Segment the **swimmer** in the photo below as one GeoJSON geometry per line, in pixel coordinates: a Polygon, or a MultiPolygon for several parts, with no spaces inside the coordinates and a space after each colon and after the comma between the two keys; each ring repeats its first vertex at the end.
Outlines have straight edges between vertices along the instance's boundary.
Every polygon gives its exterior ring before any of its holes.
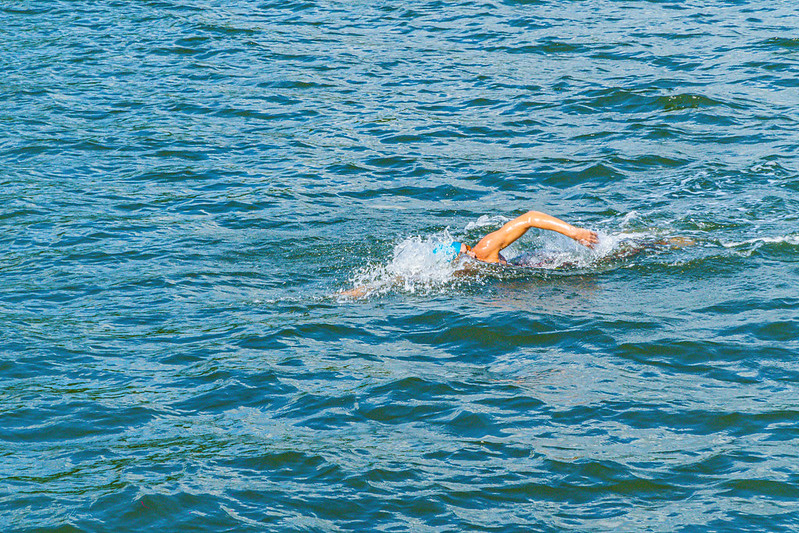
{"type": "Polygon", "coordinates": [[[590,230],[576,227],[564,221],[541,212],[535,211],[530,211],[502,225],[500,229],[485,236],[473,247],[457,242],[437,247],[434,253],[445,253],[456,259],[464,254],[481,262],[489,263],[508,264],[500,252],[524,235],[531,228],[536,228],[555,231],[569,237],[587,247],[591,247],[598,242],[597,234],[590,230]]]}
{"type": "MultiPolygon", "coordinates": [[[[564,221],[541,212],[535,211],[530,211],[502,225],[500,229],[485,236],[473,247],[461,242],[454,242],[437,246],[433,253],[454,261],[465,255],[478,261],[486,263],[506,265],[507,262],[500,252],[524,235],[531,228],[536,228],[555,231],[573,239],[584,246],[591,247],[598,242],[597,234],[590,230],[576,227],[564,221]]],[[[339,292],[341,296],[356,298],[364,297],[368,292],[367,287],[357,287],[353,289],[339,292]]]]}

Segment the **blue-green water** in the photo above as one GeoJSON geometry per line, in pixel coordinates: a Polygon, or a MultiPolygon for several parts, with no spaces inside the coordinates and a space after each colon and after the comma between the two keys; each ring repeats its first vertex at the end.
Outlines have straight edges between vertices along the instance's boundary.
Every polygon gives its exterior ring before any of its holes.
{"type": "Polygon", "coordinates": [[[324,1],[8,1],[0,5],[0,524],[2,531],[797,531],[799,522],[799,13],[791,2],[324,1]],[[540,268],[454,267],[436,261],[429,250],[448,235],[471,243],[530,208],[600,231],[600,246],[590,252],[555,234],[532,231],[507,251],[540,255],[540,268]],[[628,254],[630,242],[688,238],[695,244],[628,254]],[[337,294],[360,284],[368,296],[353,300],[337,294]]]}

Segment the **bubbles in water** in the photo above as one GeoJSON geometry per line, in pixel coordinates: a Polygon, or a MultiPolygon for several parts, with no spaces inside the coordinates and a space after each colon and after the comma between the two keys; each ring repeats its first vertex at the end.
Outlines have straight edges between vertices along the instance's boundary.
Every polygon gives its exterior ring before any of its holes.
{"type": "Polygon", "coordinates": [[[761,237],[735,242],[720,242],[726,248],[736,250],[746,255],[750,255],[763,246],[769,244],[785,244],[793,246],[799,246],[799,234],[789,234],[789,235],[773,237],[761,237]]]}
{"type": "Polygon", "coordinates": [[[603,232],[598,232],[598,242],[591,248],[585,247],[566,237],[557,234],[547,233],[540,241],[540,246],[532,250],[524,251],[518,254],[508,251],[503,253],[510,263],[525,267],[548,270],[576,269],[580,271],[595,270],[599,265],[606,264],[614,260],[621,260],[643,250],[642,245],[647,239],[647,235],[628,233],[610,234],[603,232]]]}
{"type": "Polygon", "coordinates": [[[500,227],[511,219],[501,215],[493,215],[495,216],[482,215],[475,221],[470,222],[465,226],[465,231],[469,231],[476,229],[484,228],[488,226],[493,226],[500,227]]]}
{"type": "Polygon", "coordinates": [[[457,280],[454,274],[459,268],[461,261],[452,261],[449,255],[433,252],[438,245],[447,245],[456,240],[446,229],[439,233],[426,238],[416,236],[404,239],[394,247],[392,260],[386,265],[369,265],[359,270],[350,280],[356,288],[354,294],[343,294],[358,297],[373,294],[382,294],[392,290],[401,290],[412,293],[426,293],[439,290],[457,280]]]}

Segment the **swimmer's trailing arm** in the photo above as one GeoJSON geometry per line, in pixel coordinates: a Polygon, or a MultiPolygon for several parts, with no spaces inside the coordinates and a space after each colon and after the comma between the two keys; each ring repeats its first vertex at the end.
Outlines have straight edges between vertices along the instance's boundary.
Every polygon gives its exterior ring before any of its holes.
{"type": "Polygon", "coordinates": [[[472,250],[475,258],[482,261],[494,263],[499,261],[499,252],[519,238],[531,227],[555,231],[571,238],[589,247],[598,242],[596,232],[570,225],[564,221],[537,211],[530,211],[507,223],[500,229],[485,236],[472,250]]]}

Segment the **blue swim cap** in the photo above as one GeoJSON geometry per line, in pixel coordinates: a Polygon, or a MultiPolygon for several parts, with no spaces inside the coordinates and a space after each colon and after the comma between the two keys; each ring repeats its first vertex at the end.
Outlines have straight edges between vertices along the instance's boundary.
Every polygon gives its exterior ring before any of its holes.
{"type": "Polygon", "coordinates": [[[457,257],[460,252],[461,248],[461,242],[454,241],[448,244],[440,244],[436,246],[433,250],[433,254],[436,255],[443,254],[447,260],[451,260],[457,257]]]}

